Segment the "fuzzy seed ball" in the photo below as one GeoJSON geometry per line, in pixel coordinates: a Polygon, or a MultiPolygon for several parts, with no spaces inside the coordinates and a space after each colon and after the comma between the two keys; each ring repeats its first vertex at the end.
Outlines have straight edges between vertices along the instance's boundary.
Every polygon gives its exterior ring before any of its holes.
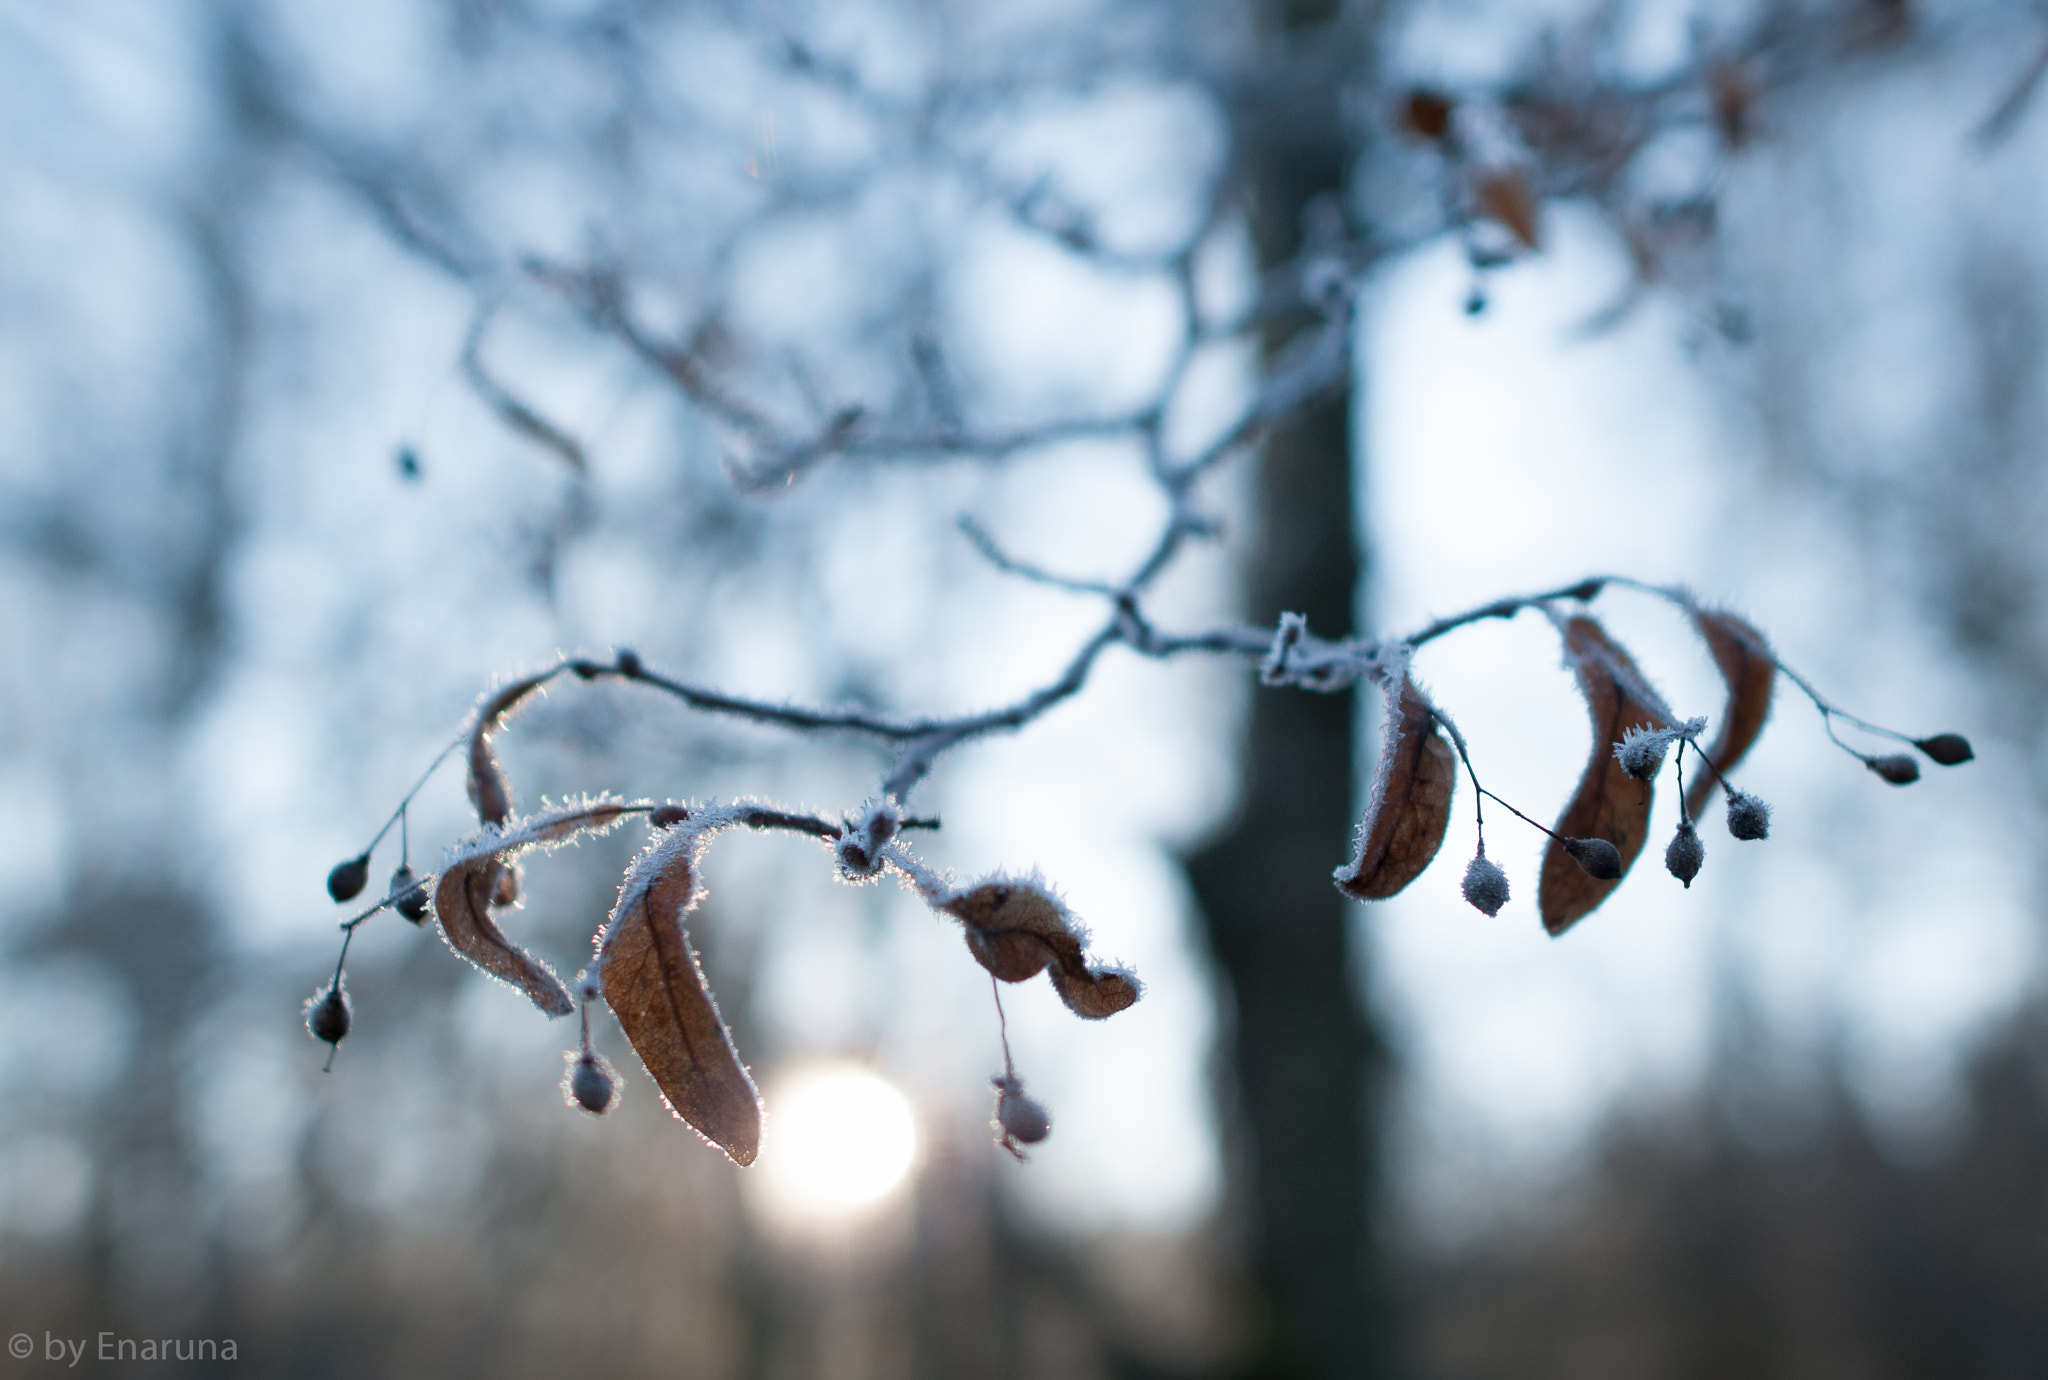
{"type": "Polygon", "coordinates": [[[1024,1093],[1022,1079],[997,1077],[994,1081],[998,1091],[997,1123],[1005,1140],[1025,1144],[1037,1144],[1046,1139],[1050,1130],[1049,1114],[1042,1104],[1024,1093]]]}
{"type": "Polygon", "coordinates": [[[1490,917],[1497,915],[1510,898],[1510,888],[1507,876],[1499,866],[1485,856],[1482,850],[1471,862],[1465,872],[1461,888],[1464,898],[1472,905],[1490,917]]]}
{"type": "Polygon", "coordinates": [[[337,903],[346,902],[361,894],[368,880],[370,856],[365,854],[336,864],[328,875],[326,885],[332,899],[337,903]]]}
{"type": "Polygon", "coordinates": [[[1873,772],[1889,783],[1898,786],[1911,784],[1919,779],[1919,768],[1915,759],[1903,754],[1896,754],[1867,759],[1866,764],[1873,772]]]}
{"type": "Polygon", "coordinates": [[[1598,880],[1608,881],[1620,879],[1624,870],[1619,851],[1611,842],[1598,838],[1562,839],[1563,848],[1587,874],[1598,880]]]}
{"type": "Polygon", "coordinates": [[[1665,747],[1652,736],[1638,736],[1626,741],[1615,749],[1617,761],[1627,775],[1638,780],[1651,780],[1658,774],[1665,756],[1665,747]]]}
{"type": "Polygon", "coordinates": [[[337,1045],[350,1033],[352,1026],[352,1005],[343,985],[338,981],[317,993],[308,1004],[306,1018],[309,1031],[315,1038],[331,1045],[337,1045]]]}
{"type": "Polygon", "coordinates": [[[566,1089],[573,1104],[593,1115],[604,1115],[615,1103],[617,1086],[615,1077],[607,1061],[592,1051],[585,1048],[572,1063],[566,1089]]]}
{"type": "Polygon", "coordinates": [[[1758,797],[1750,793],[1737,791],[1730,794],[1727,803],[1727,825],[1732,836],[1739,840],[1752,841],[1765,840],[1768,836],[1770,807],[1758,797]]]}
{"type": "Polygon", "coordinates": [[[1700,870],[1704,859],[1704,847],[1694,826],[1688,821],[1681,823],[1666,851],[1665,862],[1668,871],[1688,888],[1700,870]]]}

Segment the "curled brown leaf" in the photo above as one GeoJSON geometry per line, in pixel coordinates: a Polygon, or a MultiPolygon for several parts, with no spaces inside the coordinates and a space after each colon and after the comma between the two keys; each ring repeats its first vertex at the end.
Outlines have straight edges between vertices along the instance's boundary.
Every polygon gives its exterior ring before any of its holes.
{"type": "Polygon", "coordinates": [[[703,836],[673,828],[635,862],[601,941],[599,961],[604,997],[674,1113],[739,1165],[751,1165],[759,1152],[762,1118],[758,1093],[734,1046],[681,920],[697,901],[696,856],[703,836]]]}
{"type": "Polygon", "coordinates": [[[1590,761],[1555,828],[1565,840],[1602,839],[1615,846],[1621,869],[1611,877],[1595,877],[1574,860],[1564,842],[1554,837],[1546,851],[1539,881],[1539,911],[1548,932],[1558,935],[1600,904],[1613,891],[1641,851],[1647,835],[1652,798],[1652,783],[1628,776],[1612,751],[1631,727],[1662,728],[1670,726],[1668,715],[1644,682],[1632,659],[1595,620],[1583,616],[1567,619],[1563,626],[1566,653],[1587,703],[1594,738],[1590,761]]]}
{"type": "Polygon", "coordinates": [[[1729,613],[1693,607],[1689,611],[1727,686],[1727,698],[1717,737],[1703,753],[1715,772],[1699,772],[1687,790],[1687,813],[1695,818],[1709,801],[1715,785],[1714,774],[1730,772],[1760,736],[1771,706],[1776,670],[1775,660],[1762,633],[1747,622],[1729,613]]]}
{"type": "Polygon", "coordinates": [[[1389,688],[1384,743],[1367,810],[1358,830],[1356,848],[1351,863],[1335,871],[1336,886],[1347,895],[1366,901],[1394,896],[1418,876],[1434,858],[1445,836],[1455,781],[1455,758],[1438,725],[1432,706],[1410,678],[1403,676],[1397,688],[1389,688]]]}
{"type": "Polygon", "coordinates": [[[516,681],[502,688],[480,709],[470,739],[468,759],[468,793],[483,824],[502,825],[512,816],[513,802],[509,782],[492,750],[490,738],[531,692],[552,678],[552,671],[516,681]]]}
{"type": "Polygon", "coordinates": [[[1041,884],[1031,879],[993,878],[942,898],[936,907],[964,922],[967,944],[977,961],[999,981],[1022,982],[1049,968],[1054,987],[1068,1008],[1084,1018],[1103,1019],[1134,1004],[1143,989],[1134,975],[1120,968],[1089,961],[1085,933],[1060,901],[1041,884]]]}
{"type": "Polygon", "coordinates": [[[513,871],[515,857],[525,850],[559,844],[585,832],[598,832],[613,826],[631,807],[622,801],[599,801],[546,812],[504,830],[486,830],[471,843],[456,850],[442,872],[435,894],[435,913],[448,944],[485,971],[519,988],[544,1012],[551,1016],[566,1015],[575,1008],[569,993],[552,969],[506,937],[491,913],[513,871]]]}

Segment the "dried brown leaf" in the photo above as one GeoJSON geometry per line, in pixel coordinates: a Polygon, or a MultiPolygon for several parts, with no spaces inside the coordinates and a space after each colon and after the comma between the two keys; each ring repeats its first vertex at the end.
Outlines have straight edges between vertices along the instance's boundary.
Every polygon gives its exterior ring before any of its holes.
{"type": "Polygon", "coordinates": [[[1539,883],[1539,911],[1548,932],[1558,935],[1596,907],[1617,887],[1646,842],[1652,798],[1652,783],[1628,776],[1612,750],[1631,727],[1662,728],[1670,725],[1628,654],[1590,617],[1572,617],[1564,625],[1565,649],[1587,703],[1593,736],[1592,755],[1575,793],[1557,822],[1556,833],[1569,839],[1598,838],[1612,844],[1620,856],[1620,871],[1611,878],[1596,878],[1575,862],[1562,842],[1554,838],[1545,852],[1539,883]]]}
{"type": "MultiPolygon", "coordinates": [[[[1727,686],[1727,699],[1717,736],[1704,755],[1716,772],[1725,773],[1733,769],[1761,734],[1771,706],[1776,666],[1764,636],[1748,622],[1728,613],[1695,608],[1690,613],[1727,686]]],[[[1699,772],[1687,790],[1687,811],[1696,817],[1709,800],[1715,784],[1712,772],[1699,772]]]]}
{"type": "Polygon", "coordinates": [[[545,1014],[563,1016],[574,1009],[573,998],[549,966],[508,940],[491,914],[520,851],[561,843],[584,832],[602,831],[619,821],[629,808],[624,802],[608,801],[553,810],[504,831],[487,830],[445,868],[435,891],[435,912],[449,946],[489,973],[521,989],[545,1014]]]}
{"type": "Polygon", "coordinates": [[[696,838],[685,836],[657,845],[656,869],[645,885],[635,885],[631,875],[606,930],[599,956],[604,997],[674,1113],[741,1166],[751,1165],[758,1153],[763,1118],[756,1088],[740,1060],[681,921],[696,902],[696,838]]]}
{"type": "Polygon", "coordinates": [[[1359,827],[1357,845],[1351,863],[1334,873],[1338,889],[1358,900],[1391,898],[1421,874],[1437,853],[1446,832],[1455,780],[1456,760],[1438,725],[1429,701],[1405,675],[1397,690],[1389,692],[1384,743],[1367,810],[1359,827]]]}
{"type": "Polygon", "coordinates": [[[1090,962],[1086,950],[1086,935],[1063,904],[1038,882],[1030,879],[993,878],[945,898],[937,907],[963,921],[969,950],[986,970],[1001,981],[1022,982],[1050,967],[1052,984],[1070,1010],[1084,1018],[1101,1019],[1129,1007],[1143,991],[1135,976],[1120,968],[1090,962]]]}
{"type": "Polygon", "coordinates": [[[508,940],[491,915],[491,904],[507,865],[495,856],[484,856],[450,868],[442,876],[435,894],[435,910],[448,943],[459,953],[493,975],[521,989],[544,1012],[551,1016],[567,1015],[574,1009],[573,999],[550,967],[508,940]]]}
{"type": "Polygon", "coordinates": [[[1482,214],[1506,227],[1524,247],[1532,251],[1540,248],[1539,205],[1522,171],[1510,169],[1482,173],[1475,180],[1473,190],[1475,204],[1482,214]]]}
{"type": "Polygon", "coordinates": [[[506,686],[490,699],[479,712],[469,745],[468,795],[477,809],[481,823],[502,825],[512,816],[513,802],[509,782],[492,751],[490,739],[514,709],[534,690],[553,677],[550,672],[526,678],[506,686]]]}

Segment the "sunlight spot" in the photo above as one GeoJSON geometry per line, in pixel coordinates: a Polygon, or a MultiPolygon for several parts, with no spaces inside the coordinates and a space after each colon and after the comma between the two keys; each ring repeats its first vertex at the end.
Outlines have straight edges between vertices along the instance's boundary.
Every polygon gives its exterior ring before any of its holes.
{"type": "Polygon", "coordinates": [[[867,1068],[844,1064],[811,1067],[779,1080],[767,1093],[768,1118],[758,1167],[772,1208],[779,1214],[814,1218],[847,1216],[886,1197],[904,1181],[914,1162],[918,1137],[911,1107],[902,1093],[867,1068]]]}

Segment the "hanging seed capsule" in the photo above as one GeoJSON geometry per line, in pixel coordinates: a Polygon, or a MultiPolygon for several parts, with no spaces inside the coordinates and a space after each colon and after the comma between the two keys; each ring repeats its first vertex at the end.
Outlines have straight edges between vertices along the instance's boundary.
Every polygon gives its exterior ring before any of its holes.
{"type": "Polygon", "coordinates": [[[1609,840],[1596,838],[1561,839],[1562,847],[1588,875],[1603,881],[1618,880],[1623,874],[1624,870],[1619,851],[1609,840]]]}
{"type": "Polygon", "coordinates": [[[617,1095],[617,1081],[613,1070],[607,1061],[586,1047],[572,1062],[564,1089],[572,1104],[593,1115],[603,1116],[615,1103],[617,1095]]]}
{"type": "Polygon", "coordinates": [[[998,1092],[996,1126],[1002,1133],[1000,1142],[1015,1153],[1015,1144],[1037,1144],[1049,1137],[1050,1119],[1046,1108],[1024,1092],[1022,1080],[1012,1075],[993,1077],[992,1082],[998,1092]]]}
{"type": "Polygon", "coordinates": [[[1485,856],[1482,844],[1478,853],[1466,869],[1461,888],[1464,899],[1489,917],[1496,916],[1510,898],[1509,879],[1500,867],[1485,856]]]}
{"type": "Polygon", "coordinates": [[[1727,800],[1727,826],[1732,836],[1739,840],[1757,841],[1768,838],[1770,807],[1755,795],[1740,791],[1730,791],[1727,800]]]}
{"type": "Polygon", "coordinates": [[[307,1004],[306,1019],[309,1031],[313,1037],[336,1047],[350,1033],[352,1026],[352,1006],[342,981],[338,979],[334,983],[318,992],[307,1004]]]}
{"type": "Polygon", "coordinates": [[[1694,825],[1689,820],[1681,822],[1675,835],[1666,850],[1665,863],[1668,871],[1688,888],[1700,870],[1704,859],[1704,848],[1694,825]]]}
{"type": "Polygon", "coordinates": [[[1886,781],[1898,787],[1911,784],[1919,779],[1919,767],[1913,758],[1902,753],[1866,759],[1867,767],[1886,781]]]}
{"type": "Polygon", "coordinates": [[[1954,766],[1973,760],[1974,753],[1968,740],[1960,734],[1943,733],[1914,741],[1914,745],[1936,763],[1945,766],[1954,766]]]}
{"type": "Polygon", "coordinates": [[[366,885],[369,872],[370,855],[366,853],[358,857],[346,860],[335,865],[328,875],[326,885],[332,899],[338,903],[349,901],[360,895],[366,885]]]}
{"type": "Polygon", "coordinates": [[[1638,780],[1652,780],[1661,769],[1670,740],[1665,734],[1639,728],[1631,728],[1621,743],[1614,747],[1614,757],[1627,775],[1638,780]]]}
{"type": "Polygon", "coordinates": [[[408,864],[402,864],[393,873],[388,893],[396,897],[394,908],[409,921],[417,925],[423,922],[428,912],[429,900],[426,890],[408,864]]]}

